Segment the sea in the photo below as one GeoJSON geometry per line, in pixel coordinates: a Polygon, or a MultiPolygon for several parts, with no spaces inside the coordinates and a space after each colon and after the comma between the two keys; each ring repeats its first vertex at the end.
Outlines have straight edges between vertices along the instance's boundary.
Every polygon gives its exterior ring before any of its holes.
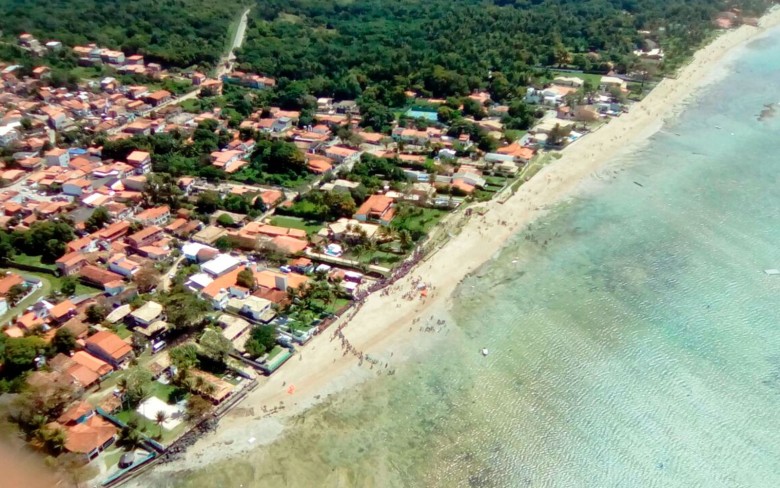
{"type": "Polygon", "coordinates": [[[780,266],[780,120],[771,113],[780,99],[780,30],[729,54],[723,79],[703,88],[679,115],[641,147],[619,157],[584,186],[582,192],[515,236],[497,256],[457,288],[453,313],[455,323],[447,327],[433,352],[314,408],[291,423],[282,439],[235,459],[153,482],[158,486],[191,487],[728,487],[780,487],[780,277],[763,273],[780,266]]]}
{"type": "Polygon", "coordinates": [[[454,324],[445,327],[433,352],[398,367],[395,375],[380,377],[328,400],[292,421],[282,438],[239,457],[197,471],[155,478],[148,486],[199,487],[696,487],[780,487],[780,278],[763,272],[780,266],[780,124],[772,109],[780,100],[780,30],[731,53],[724,64],[728,71],[720,80],[699,90],[692,101],[645,144],[617,158],[590,179],[579,194],[516,235],[498,255],[460,285],[455,295],[454,324]]]}

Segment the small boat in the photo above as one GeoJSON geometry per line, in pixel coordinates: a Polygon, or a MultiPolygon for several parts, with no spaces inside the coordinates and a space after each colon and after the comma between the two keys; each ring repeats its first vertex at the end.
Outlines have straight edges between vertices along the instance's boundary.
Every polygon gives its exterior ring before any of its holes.
{"type": "Polygon", "coordinates": [[[487,348],[483,348],[481,351],[482,355],[484,356],[488,356],[489,352],[487,348]]]}
{"type": "Polygon", "coordinates": [[[768,269],[764,270],[764,273],[768,275],[780,275],[780,269],[768,269]]]}

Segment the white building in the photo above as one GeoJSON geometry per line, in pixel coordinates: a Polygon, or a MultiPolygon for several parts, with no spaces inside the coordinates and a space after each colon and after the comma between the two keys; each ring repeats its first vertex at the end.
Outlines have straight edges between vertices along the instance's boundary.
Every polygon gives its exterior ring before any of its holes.
{"type": "Polygon", "coordinates": [[[216,278],[236,269],[241,265],[241,261],[233,256],[226,254],[221,254],[211,260],[201,265],[201,271],[208,274],[213,277],[216,278]]]}

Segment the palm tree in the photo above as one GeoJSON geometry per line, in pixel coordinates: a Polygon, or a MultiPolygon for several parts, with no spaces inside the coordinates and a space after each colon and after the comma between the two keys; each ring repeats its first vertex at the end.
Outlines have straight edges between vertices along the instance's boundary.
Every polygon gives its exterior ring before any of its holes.
{"type": "Polygon", "coordinates": [[[55,429],[51,429],[47,437],[46,442],[48,447],[53,453],[58,454],[64,451],[66,439],[66,433],[61,429],[57,428],[55,429]]]}
{"type": "Polygon", "coordinates": [[[122,397],[121,398],[121,403],[123,408],[125,407],[125,403],[127,395],[126,394],[129,384],[128,380],[126,375],[120,378],[117,383],[117,387],[121,392],[122,397]]]}
{"type": "Polygon", "coordinates": [[[412,245],[412,241],[411,234],[405,229],[400,231],[398,235],[400,244],[403,249],[406,250],[410,249],[412,245]]]}
{"type": "Polygon", "coordinates": [[[167,415],[165,411],[161,410],[160,410],[156,413],[155,418],[155,422],[159,427],[159,432],[160,438],[162,435],[162,427],[163,423],[167,420],[167,415]]]}

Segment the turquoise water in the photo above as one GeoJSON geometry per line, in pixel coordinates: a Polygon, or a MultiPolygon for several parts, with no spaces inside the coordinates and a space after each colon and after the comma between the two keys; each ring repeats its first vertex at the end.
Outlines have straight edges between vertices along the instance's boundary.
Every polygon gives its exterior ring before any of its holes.
{"type": "Polygon", "coordinates": [[[780,487],[780,334],[778,330],[780,278],[764,275],[763,269],[780,267],[780,119],[756,119],[765,104],[780,101],[780,32],[751,45],[734,58],[733,71],[724,80],[703,90],[699,100],[626,161],[626,170],[615,174],[605,170],[598,186],[519,234],[497,258],[458,288],[454,313],[457,325],[444,330],[437,353],[319,406],[296,421],[284,439],[246,456],[196,472],[149,482],[157,486],[226,486],[653,487],[780,487]],[[492,352],[486,359],[477,352],[484,346],[492,352]]]}

